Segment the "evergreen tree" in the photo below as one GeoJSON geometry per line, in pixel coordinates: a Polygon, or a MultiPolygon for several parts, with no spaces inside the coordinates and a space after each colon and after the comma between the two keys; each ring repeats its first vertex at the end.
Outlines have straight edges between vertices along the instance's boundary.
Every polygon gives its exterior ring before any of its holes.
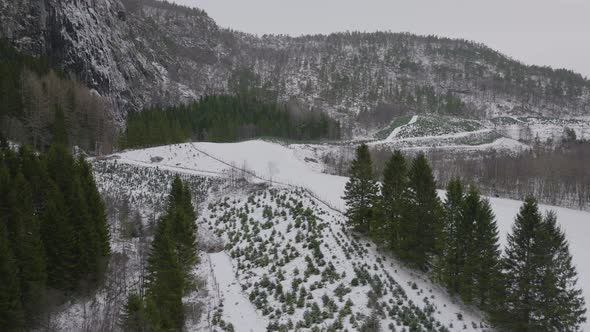
{"type": "Polygon", "coordinates": [[[83,291],[87,291],[89,286],[88,282],[94,283],[98,274],[98,265],[96,260],[99,250],[99,245],[97,237],[95,236],[94,229],[80,180],[79,171],[75,164],[75,172],[72,177],[71,182],[71,192],[66,197],[66,202],[70,208],[68,211],[68,221],[74,232],[74,243],[76,248],[74,252],[76,265],[72,271],[73,275],[79,283],[74,286],[84,288],[83,291]]]}
{"type": "Polygon", "coordinates": [[[545,254],[549,261],[548,266],[542,270],[541,278],[542,282],[543,292],[541,300],[543,304],[544,312],[543,318],[540,322],[541,325],[553,331],[574,331],[578,329],[580,324],[586,321],[585,313],[586,311],[584,298],[581,290],[576,287],[577,273],[573,265],[568,243],[564,234],[557,224],[556,214],[553,212],[549,212],[544,219],[544,234],[547,239],[541,243],[546,243],[545,250],[545,254]]]}
{"type": "Polygon", "coordinates": [[[24,327],[24,314],[22,306],[18,274],[18,270],[7,236],[4,224],[0,224],[0,327],[6,331],[21,331],[24,327]]]}
{"type": "Polygon", "coordinates": [[[27,319],[25,328],[36,328],[37,319],[45,308],[47,289],[51,289],[55,295],[66,295],[83,290],[90,291],[86,286],[95,286],[102,272],[100,268],[108,253],[108,233],[104,209],[88,164],[82,159],[77,164],[63,145],[51,147],[47,154],[39,156],[22,146],[16,154],[10,147],[0,153],[0,224],[13,261],[18,287],[14,288],[19,294],[19,310],[23,311],[27,319]]]}
{"type": "Polygon", "coordinates": [[[380,228],[380,232],[389,244],[390,248],[397,253],[399,246],[399,235],[400,227],[404,213],[403,209],[407,205],[405,201],[408,188],[408,173],[406,160],[401,151],[395,150],[385,167],[383,178],[383,183],[381,191],[381,197],[380,201],[383,221],[383,225],[380,228]]]}
{"type": "Polygon", "coordinates": [[[186,279],[188,279],[189,272],[197,262],[196,223],[195,221],[196,217],[192,203],[192,199],[190,191],[183,183],[180,177],[176,176],[173,182],[171,192],[169,198],[168,207],[166,215],[171,224],[170,226],[175,245],[175,252],[186,279]]]}
{"type": "Polygon", "coordinates": [[[132,332],[143,332],[152,331],[152,322],[150,322],[145,306],[144,302],[141,297],[141,296],[136,293],[131,293],[128,298],[127,302],[123,310],[120,324],[121,328],[125,331],[132,332]]]}
{"type": "Polygon", "coordinates": [[[27,321],[30,324],[34,322],[41,310],[39,304],[43,301],[46,278],[45,253],[40,234],[40,227],[33,208],[32,194],[28,183],[25,179],[23,175],[19,173],[15,179],[10,199],[12,210],[10,223],[16,227],[12,240],[19,273],[21,296],[23,305],[28,318],[27,321]]]}
{"type": "Polygon", "coordinates": [[[501,295],[504,288],[501,272],[501,258],[500,254],[498,230],[493,212],[488,199],[480,199],[476,222],[475,224],[473,240],[474,244],[474,249],[470,254],[473,258],[474,265],[473,272],[474,292],[473,296],[477,301],[478,306],[483,309],[493,309],[493,306],[500,304],[503,299],[501,295]]]}
{"type": "Polygon", "coordinates": [[[503,306],[505,310],[495,317],[496,324],[511,330],[526,331],[577,331],[581,322],[585,322],[585,312],[584,301],[579,290],[575,288],[576,278],[576,273],[571,263],[571,258],[565,237],[556,225],[555,215],[549,214],[545,219],[540,214],[537,203],[533,198],[527,198],[516,218],[512,231],[508,236],[508,244],[503,262],[507,288],[507,295],[503,306]]]}
{"type": "Polygon", "coordinates": [[[159,325],[162,329],[175,330],[179,330],[183,327],[184,317],[182,302],[182,298],[184,290],[184,283],[182,270],[175,254],[175,248],[171,234],[172,234],[169,217],[167,216],[161,218],[158,223],[147,262],[148,262],[146,281],[147,281],[147,295],[149,300],[152,301],[159,314],[159,325]]]}
{"type": "Polygon", "coordinates": [[[459,294],[466,303],[472,303],[475,295],[475,273],[478,257],[476,253],[477,244],[475,240],[475,230],[480,214],[480,198],[479,194],[475,188],[471,187],[469,191],[465,197],[462,212],[462,221],[459,230],[459,238],[461,242],[460,251],[460,259],[459,263],[461,267],[458,280],[459,286],[459,294]]]}
{"type": "Polygon", "coordinates": [[[444,209],[443,228],[442,238],[439,242],[443,244],[441,253],[437,260],[437,271],[438,277],[451,293],[458,293],[460,286],[460,277],[462,273],[465,256],[463,249],[465,239],[461,236],[464,204],[465,198],[463,182],[458,178],[454,178],[448,183],[446,199],[443,206],[444,209]]]}
{"type": "Polygon", "coordinates": [[[151,326],[166,330],[180,330],[184,324],[184,316],[182,302],[182,297],[190,284],[190,272],[197,261],[197,255],[195,214],[189,189],[177,175],[172,184],[165,213],[158,222],[148,259],[148,265],[146,278],[147,282],[147,295],[145,301],[145,314],[149,319],[151,326]]]}
{"type": "Polygon", "coordinates": [[[362,231],[369,235],[371,234],[372,226],[374,219],[378,189],[374,179],[373,167],[368,146],[362,143],[356,150],[356,156],[352,163],[350,171],[350,178],[345,187],[345,196],[343,197],[347,205],[347,210],[345,214],[348,219],[349,225],[353,227],[356,231],[362,231]]]}
{"type": "Polygon", "coordinates": [[[89,214],[91,218],[92,230],[97,240],[98,244],[97,260],[101,265],[110,252],[110,235],[106,217],[104,204],[96,186],[96,184],[90,166],[84,158],[80,157],[78,161],[78,165],[82,190],[86,200],[89,214]]]}
{"type": "Polygon", "coordinates": [[[42,217],[41,228],[41,233],[45,249],[47,261],[47,285],[52,288],[60,290],[69,290],[73,289],[75,282],[75,277],[72,272],[76,262],[74,233],[67,219],[67,211],[63,197],[57,186],[53,181],[49,181],[45,202],[45,206],[42,217]]]}
{"type": "Polygon", "coordinates": [[[408,206],[404,209],[407,215],[400,228],[400,257],[405,260],[419,267],[424,268],[428,266],[430,256],[436,253],[437,248],[435,241],[442,231],[442,224],[441,220],[442,210],[440,200],[436,191],[436,184],[429,164],[424,154],[420,153],[413,161],[409,173],[409,183],[408,206]]]}

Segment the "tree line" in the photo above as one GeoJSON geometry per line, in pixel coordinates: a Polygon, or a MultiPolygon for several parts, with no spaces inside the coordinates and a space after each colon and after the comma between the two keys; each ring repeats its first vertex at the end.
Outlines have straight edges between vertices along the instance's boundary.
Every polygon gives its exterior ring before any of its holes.
{"type": "Polygon", "coordinates": [[[183,329],[185,316],[182,297],[194,289],[195,285],[191,272],[198,260],[196,235],[197,231],[196,214],[192,204],[192,197],[188,186],[177,176],[173,181],[164,215],[158,221],[147,261],[146,282],[145,286],[130,294],[121,317],[121,327],[126,331],[179,331],[183,329]]]}
{"type": "Polygon", "coordinates": [[[184,105],[165,107],[158,106],[128,115],[126,129],[122,136],[120,145],[125,148],[152,146],[184,142],[188,140],[198,141],[231,142],[258,137],[267,136],[298,140],[331,139],[338,139],[340,135],[339,124],[323,113],[317,112],[305,111],[291,105],[265,101],[252,94],[239,94],[235,96],[225,95],[215,95],[203,97],[199,101],[184,105]]]}
{"type": "Polygon", "coordinates": [[[510,331],[576,331],[585,320],[585,304],[581,290],[576,287],[577,273],[573,265],[565,235],[559,227],[554,213],[541,214],[535,198],[527,198],[517,215],[504,252],[500,248],[497,225],[493,211],[487,199],[481,197],[476,186],[466,187],[461,179],[455,178],[448,182],[446,200],[439,199],[432,170],[424,154],[420,153],[409,163],[399,150],[391,155],[385,167],[381,185],[376,180],[368,147],[363,144],[357,148],[350,172],[350,179],[345,188],[346,214],[350,227],[369,236],[385,246],[396,256],[410,265],[429,272],[454,295],[459,296],[465,303],[475,305],[489,314],[490,321],[494,326],[510,331]]]}
{"type": "Polygon", "coordinates": [[[62,304],[73,295],[81,295],[95,288],[101,283],[110,253],[109,235],[104,206],[96,186],[90,165],[82,158],[74,158],[62,144],[53,144],[46,153],[35,153],[24,145],[15,151],[4,139],[0,139],[0,325],[4,331],[18,331],[44,326],[43,316],[53,307],[62,304]]]}
{"type": "Polygon", "coordinates": [[[430,151],[428,155],[439,180],[445,182],[458,174],[463,174],[467,177],[472,178],[486,194],[523,200],[528,195],[534,195],[541,202],[552,205],[566,206],[574,208],[585,209],[590,208],[590,173],[587,168],[590,163],[590,142],[578,140],[570,142],[541,144],[537,141],[533,141],[533,149],[514,154],[508,154],[495,151],[482,151],[468,157],[446,151],[430,151]]]}
{"type": "Polygon", "coordinates": [[[76,145],[86,151],[98,154],[111,152],[116,142],[117,130],[109,108],[110,102],[87,88],[81,83],[55,66],[45,57],[38,58],[26,55],[18,51],[7,41],[0,39],[0,129],[9,139],[30,145],[37,150],[46,150],[53,140],[51,127],[55,120],[56,113],[62,112],[66,125],[68,140],[71,145],[76,145]]]}

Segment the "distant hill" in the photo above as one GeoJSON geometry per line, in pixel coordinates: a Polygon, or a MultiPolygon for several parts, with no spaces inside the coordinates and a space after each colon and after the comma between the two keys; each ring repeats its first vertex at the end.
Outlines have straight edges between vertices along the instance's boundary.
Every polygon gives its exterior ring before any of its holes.
{"type": "Polygon", "coordinates": [[[65,70],[74,73],[91,88],[114,101],[116,115],[122,120],[129,111],[135,111],[154,104],[165,105],[183,103],[208,94],[231,93],[255,89],[267,97],[296,102],[306,107],[326,112],[342,121],[349,134],[358,132],[363,128],[384,127],[395,115],[433,113],[474,118],[486,118],[503,115],[526,115],[559,117],[590,116],[590,81],[571,71],[524,65],[484,45],[462,40],[388,32],[362,33],[352,32],[296,37],[266,35],[261,37],[221,28],[204,11],[152,0],[130,0],[17,2],[0,0],[0,37],[7,38],[20,49],[35,55],[45,55],[62,65],[65,70]]]}

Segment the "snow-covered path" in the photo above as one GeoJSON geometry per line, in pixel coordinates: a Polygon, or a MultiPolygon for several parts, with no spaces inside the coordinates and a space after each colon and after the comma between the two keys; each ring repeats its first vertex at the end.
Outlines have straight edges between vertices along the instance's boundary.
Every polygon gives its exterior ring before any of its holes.
{"type": "Polygon", "coordinates": [[[404,127],[408,125],[410,125],[414,123],[418,120],[418,116],[416,115],[414,115],[407,124],[399,126],[393,130],[392,131],[384,141],[389,142],[395,140],[397,135],[401,130],[404,127]]]}
{"type": "Polygon", "coordinates": [[[234,326],[235,331],[240,332],[264,332],[268,323],[261,315],[257,313],[254,307],[243,292],[235,276],[230,257],[225,252],[214,253],[209,255],[211,262],[214,274],[223,304],[223,319],[229,322],[240,322],[234,326]]]}

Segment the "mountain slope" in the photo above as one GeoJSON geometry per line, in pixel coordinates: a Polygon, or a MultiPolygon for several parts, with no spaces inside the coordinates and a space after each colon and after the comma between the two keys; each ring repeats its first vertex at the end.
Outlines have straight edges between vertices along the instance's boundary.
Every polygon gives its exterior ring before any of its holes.
{"type": "MultiPolygon", "coordinates": [[[[232,173],[231,169],[236,166],[246,168],[253,179],[259,182],[263,179],[272,179],[276,185],[304,189],[308,194],[320,199],[332,213],[339,214],[338,210],[343,210],[345,206],[342,197],[347,178],[320,173],[321,165],[311,160],[300,160],[295,150],[282,145],[260,141],[251,141],[239,143],[222,144],[208,143],[189,143],[132,151],[121,154],[119,162],[197,174],[208,172],[212,174],[223,174],[228,177],[239,177],[238,173],[232,173]],[[155,157],[163,157],[161,162],[150,162],[155,157]]],[[[579,273],[578,285],[582,290],[587,302],[590,301],[590,261],[585,259],[588,246],[586,236],[590,230],[590,213],[552,206],[540,205],[542,211],[552,210],[556,212],[558,221],[566,234],[575,265],[579,273]]],[[[489,198],[498,223],[501,245],[506,245],[506,237],[512,226],[522,202],[508,199],[489,198]]],[[[225,221],[215,225],[216,229],[226,229],[225,221]]],[[[240,203],[230,205],[239,209],[240,203]]],[[[590,328],[587,322],[581,329],[590,328]]],[[[439,193],[443,198],[445,193],[441,191],[439,193]]],[[[226,211],[227,207],[220,210],[226,211]]],[[[334,227],[330,221],[330,227],[334,227]]]]}
{"type": "Polygon", "coordinates": [[[364,126],[378,126],[400,114],[425,112],[472,116],[541,114],[555,116],[577,116],[590,114],[590,81],[570,71],[523,65],[482,45],[466,41],[392,33],[343,33],[300,37],[274,36],[259,37],[220,28],[205,12],[156,1],[118,0],[67,2],[53,0],[20,2],[15,4],[8,0],[0,0],[0,37],[8,38],[20,48],[35,54],[47,54],[101,93],[113,99],[118,116],[123,119],[126,113],[154,103],[173,104],[213,93],[231,93],[254,88],[264,90],[270,96],[299,103],[304,107],[313,107],[343,119],[352,132],[360,124],[364,126]]]}

